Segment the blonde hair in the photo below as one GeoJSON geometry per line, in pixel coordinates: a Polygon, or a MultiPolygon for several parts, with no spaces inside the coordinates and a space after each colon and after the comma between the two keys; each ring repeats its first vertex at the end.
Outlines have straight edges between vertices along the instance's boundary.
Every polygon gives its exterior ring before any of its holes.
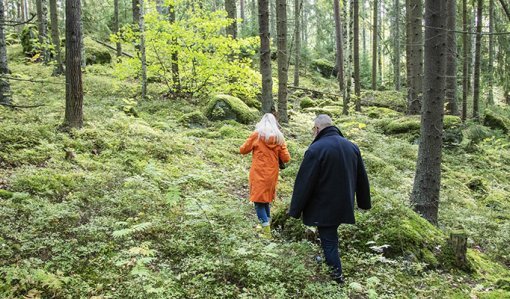
{"type": "Polygon", "coordinates": [[[258,138],[264,140],[267,144],[270,140],[270,138],[275,137],[276,143],[282,145],[284,142],[284,137],[282,132],[280,131],[278,123],[274,115],[270,113],[266,113],[262,118],[256,125],[256,129],[255,130],[258,134],[258,138]]]}

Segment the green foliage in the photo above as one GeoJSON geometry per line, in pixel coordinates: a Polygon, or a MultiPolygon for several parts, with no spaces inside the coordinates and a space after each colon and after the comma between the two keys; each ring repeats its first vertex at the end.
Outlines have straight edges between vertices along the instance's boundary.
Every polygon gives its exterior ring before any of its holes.
{"type": "Polygon", "coordinates": [[[314,101],[308,97],[305,97],[301,99],[300,104],[300,108],[303,109],[313,107],[317,104],[314,101]]]}
{"type": "Polygon", "coordinates": [[[22,48],[23,46],[23,52],[26,56],[31,57],[35,55],[37,51],[38,37],[38,35],[37,26],[36,26],[32,24],[31,25],[27,25],[23,27],[20,37],[22,48]]]}
{"type": "MultiPolygon", "coordinates": [[[[225,17],[226,13],[220,10],[212,11],[205,10],[196,5],[192,9],[188,7],[185,1],[176,1],[175,8],[184,14],[171,24],[168,19],[159,14],[154,7],[149,8],[145,16],[146,28],[145,32],[148,72],[148,76],[166,84],[169,91],[184,94],[191,98],[205,97],[213,93],[227,93],[246,100],[247,103],[254,104],[260,85],[260,75],[251,68],[251,58],[255,53],[259,38],[246,38],[232,39],[221,34],[222,30],[233,21],[225,17]],[[178,82],[173,82],[172,69],[172,56],[174,52],[178,54],[179,77],[180,89],[176,91],[178,82]]],[[[122,79],[139,77],[141,67],[140,60],[136,57],[131,59],[126,59],[116,65],[115,74],[122,79]]],[[[124,28],[122,38],[127,42],[138,43],[139,33],[128,26],[124,28]]],[[[114,41],[121,37],[111,36],[114,41]]]]}
{"type": "Polygon", "coordinates": [[[508,133],[510,130],[510,119],[502,115],[499,115],[495,112],[491,110],[487,109],[485,110],[484,125],[496,130],[501,130],[505,133],[508,133]]]}
{"type": "Polygon", "coordinates": [[[205,109],[205,115],[211,120],[226,120],[231,119],[242,123],[247,124],[256,120],[257,116],[257,112],[249,107],[243,102],[238,98],[232,96],[219,94],[211,98],[205,109]]]}
{"type": "Polygon", "coordinates": [[[112,58],[110,51],[103,46],[93,40],[89,37],[84,37],[85,57],[87,65],[98,64],[108,64],[111,62],[112,58]]]}
{"type": "MultiPolygon", "coordinates": [[[[389,121],[391,122],[383,124],[383,129],[386,134],[417,133],[419,133],[420,127],[420,116],[404,116],[397,119],[389,121]]],[[[445,130],[456,128],[460,126],[461,122],[460,118],[458,116],[444,115],[443,125],[445,130]]]]}
{"type": "Polygon", "coordinates": [[[191,128],[198,127],[204,127],[207,123],[207,119],[201,111],[195,111],[183,115],[180,119],[180,122],[185,125],[191,128]]]}

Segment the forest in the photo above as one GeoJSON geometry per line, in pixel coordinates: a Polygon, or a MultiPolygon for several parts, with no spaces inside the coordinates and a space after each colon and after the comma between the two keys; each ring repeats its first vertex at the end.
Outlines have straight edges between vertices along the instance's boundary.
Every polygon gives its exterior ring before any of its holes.
{"type": "Polygon", "coordinates": [[[31,0],[0,0],[0,298],[510,298],[510,46],[510,0],[31,0]],[[344,286],[331,280],[328,267],[318,259],[322,253],[317,229],[287,216],[295,181],[303,156],[314,139],[312,129],[316,115],[328,114],[346,138],[359,146],[369,178],[373,209],[356,212],[356,224],[339,226],[339,246],[345,277],[344,286]],[[250,200],[249,174],[252,157],[238,152],[265,112],[276,115],[292,159],[279,173],[276,198],[271,205],[271,240],[258,237],[256,230],[257,218],[250,200]]]}

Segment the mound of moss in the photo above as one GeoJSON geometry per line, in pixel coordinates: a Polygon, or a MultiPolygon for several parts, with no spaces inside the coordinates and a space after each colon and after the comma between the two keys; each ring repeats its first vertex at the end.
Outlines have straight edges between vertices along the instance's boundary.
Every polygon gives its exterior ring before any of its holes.
{"type": "Polygon", "coordinates": [[[311,107],[315,107],[316,103],[310,98],[309,97],[305,97],[301,99],[300,104],[301,109],[309,108],[311,107]]]}
{"type": "MultiPolygon", "coordinates": [[[[420,130],[421,123],[420,116],[415,115],[413,116],[405,116],[395,119],[393,119],[387,123],[382,122],[382,127],[383,131],[387,134],[392,134],[411,133],[418,134],[420,130]]],[[[461,119],[457,116],[445,115],[443,125],[444,123],[444,130],[447,130],[459,127],[461,123],[461,119]]]]}
{"type": "Polygon", "coordinates": [[[90,38],[85,38],[84,41],[85,49],[86,65],[97,64],[108,64],[111,62],[112,56],[109,51],[109,50],[105,48],[101,45],[90,38]]]}
{"type": "Polygon", "coordinates": [[[331,77],[334,71],[335,66],[334,63],[330,61],[323,58],[319,59],[312,60],[311,67],[316,70],[323,76],[327,78],[331,77]]]}
{"type": "Polygon", "coordinates": [[[396,91],[364,91],[361,95],[361,101],[363,105],[368,106],[372,106],[388,108],[397,111],[401,112],[405,112],[407,108],[407,103],[405,98],[402,92],[396,91]]]}
{"type": "Polygon", "coordinates": [[[179,119],[180,123],[190,128],[198,128],[205,127],[207,123],[207,119],[201,111],[196,111],[189,113],[185,114],[179,119]]]}
{"type": "Polygon", "coordinates": [[[232,96],[220,94],[215,96],[211,99],[206,107],[205,111],[205,115],[208,119],[213,121],[224,120],[234,120],[244,124],[248,124],[252,122],[257,119],[257,111],[249,107],[242,101],[238,98],[232,96]]]}
{"type": "Polygon", "coordinates": [[[487,109],[485,112],[484,123],[484,125],[493,129],[497,130],[501,130],[505,133],[508,133],[510,130],[510,120],[507,118],[501,115],[499,115],[495,112],[491,110],[487,109]]]}
{"type": "Polygon", "coordinates": [[[392,118],[396,117],[401,114],[399,112],[389,108],[381,107],[365,107],[364,112],[371,118],[379,119],[384,118],[392,118]]]}

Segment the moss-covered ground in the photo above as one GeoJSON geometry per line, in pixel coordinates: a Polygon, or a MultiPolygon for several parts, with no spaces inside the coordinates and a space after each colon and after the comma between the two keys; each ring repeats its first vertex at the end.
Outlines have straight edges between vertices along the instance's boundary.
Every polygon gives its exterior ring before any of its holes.
{"type": "MultiPolygon", "coordinates": [[[[255,232],[256,217],[248,200],[248,172],[251,158],[238,155],[238,149],[253,128],[253,124],[244,125],[233,121],[210,122],[200,114],[205,105],[161,98],[163,87],[150,84],[150,100],[132,101],[138,91],[137,83],[114,79],[111,66],[90,66],[84,75],[85,97],[85,127],[66,134],[57,130],[63,119],[65,94],[63,77],[51,77],[52,67],[22,63],[17,47],[10,50],[11,72],[22,79],[44,80],[48,83],[11,81],[15,100],[18,104],[45,104],[38,108],[14,110],[0,108],[0,297],[7,298],[509,298],[510,258],[508,247],[510,240],[510,139],[503,131],[473,124],[459,126],[465,138],[444,148],[439,228],[432,226],[409,209],[409,194],[412,187],[417,150],[414,122],[411,129],[388,135],[381,125],[404,118],[404,114],[388,108],[364,107],[365,112],[333,117],[344,134],[360,146],[370,178],[374,209],[357,214],[358,225],[340,227],[342,257],[347,283],[343,288],[330,281],[326,271],[314,258],[321,252],[312,230],[303,228],[298,221],[288,221],[271,242],[258,239],[255,232]],[[464,229],[468,235],[469,271],[454,269],[446,242],[450,231],[464,229]]],[[[304,152],[312,139],[311,131],[314,112],[299,109],[299,94],[294,94],[290,123],[283,128],[293,160],[281,174],[278,197],[273,206],[274,217],[281,215],[290,199],[294,179],[304,152]]],[[[501,117],[509,118],[510,110],[501,108],[494,111],[501,117]]],[[[331,110],[339,103],[324,103],[331,110]]],[[[378,100],[399,95],[391,92],[378,100]]],[[[304,84],[314,81],[305,77],[304,84]]]]}

